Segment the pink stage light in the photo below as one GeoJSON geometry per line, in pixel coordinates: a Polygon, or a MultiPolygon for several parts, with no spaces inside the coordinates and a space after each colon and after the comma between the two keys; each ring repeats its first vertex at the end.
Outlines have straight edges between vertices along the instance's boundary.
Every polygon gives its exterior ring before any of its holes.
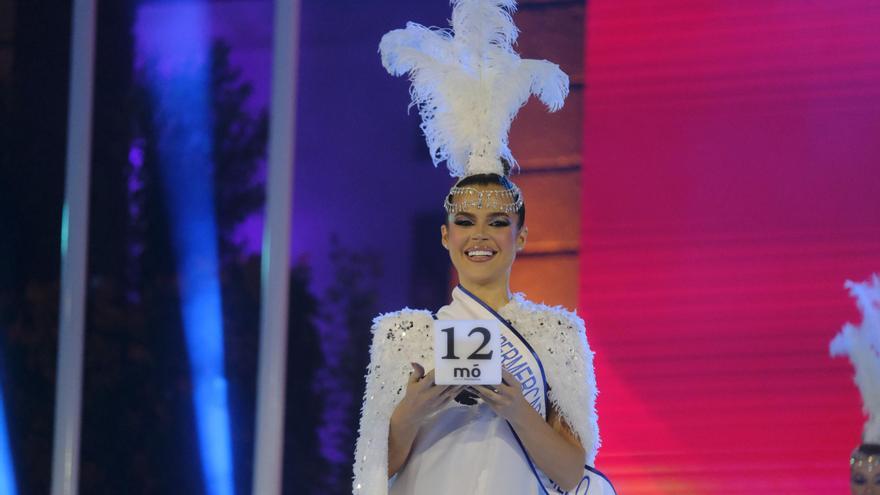
{"type": "Polygon", "coordinates": [[[844,322],[859,319],[843,286],[845,279],[863,280],[880,267],[880,55],[880,5],[870,0],[830,2],[772,1],[725,2],[704,0],[634,1],[589,1],[587,19],[580,302],[597,356],[600,422],[604,444],[597,463],[623,494],[725,495],[763,493],[834,495],[848,491],[848,455],[860,439],[861,407],[847,362],[828,357],[828,342],[844,322]]]}

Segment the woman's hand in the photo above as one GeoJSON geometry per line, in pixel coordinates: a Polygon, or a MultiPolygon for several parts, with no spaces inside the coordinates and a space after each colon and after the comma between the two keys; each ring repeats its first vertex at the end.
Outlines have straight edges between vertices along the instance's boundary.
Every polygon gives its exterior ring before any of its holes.
{"type": "Polygon", "coordinates": [[[420,424],[423,419],[441,408],[464,388],[463,386],[438,386],[434,384],[434,369],[426,374],[424,368],[418,363],[411,363],[413,370],[408,381],[405,395],[395,410],[392,416],[392,421],[398,420],[404,424],[420,424]]]}
{"type": "Polygon", "coordinates": [[[585,456],[585,452],[579,441],[564,420],[551,405],[548,412],[549,422],[544,419],[526,400],[522,393],[521,384],[512,374],[502,369],[503,383],[497,387],[476,386],[472,387],[495,412],[510,423],[531,458],[539,468],[565,490],[573,490],[581,479],[585,456]]]}
{"type": "Polygon", "coordinates": [[[471,387],[493,410],[496,414],[513,423],[522,423],[528,415],[537,414],[523,396],[521,383],[508,371],[502,368],[502,383],[497,386],[477,386],[471,387]]]}
{"type": "Polygon", "coordinates": [[[422,421],[428,416],[442,407],[462,390],[462,386],[438,386],[434,384],[434,370],[426,374],[424,369],[419,363],[411,363],[413,368],[407,386],[405,395],[394,411],[390,419],[389,429],[388,474],[389,478],[399,471],[405,463],[409,455],[414,440],[422,421]]]}

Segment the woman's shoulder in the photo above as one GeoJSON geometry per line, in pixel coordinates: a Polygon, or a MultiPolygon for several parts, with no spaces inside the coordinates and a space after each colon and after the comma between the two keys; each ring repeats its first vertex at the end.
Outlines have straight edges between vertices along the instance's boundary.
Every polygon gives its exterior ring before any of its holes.
{"type": "Polygon", "coordinates": [[[551,306],[544,303],[539,303],[528,300],[523,293],[517,293],[512,297],[515,302],[509,315],[520,320],[527,319],[536,323],[540,326],[547,326],[579,332],[585,332],[585,327],[584,320],[578,315],[576,310],[572,311],[561,305],[551,306]]]}
{"type": "Polygon", "coordinates": [[[433,315],[430,311],[421,309],[414,309],[406,307],[400,310],[384,313],[377,315],[373,320],[373,328],[402,326],[405,327],[412,327],[418,324],[431,326],[433,319],[433,315]]]}
{"type": "Polygon", "coordinates": [[[405,308],[401,310],[380,314],[374,319],[372,328],[373,340],[371,351],[373,361],[382,360],[406,364],[405,369],[409,369],[408,360],[423,360],[427,358],[430,347],[433,341],[433,315],[430,311],[405,308]]]}
{"type": "Polygon", "coordinates": [[[430,337],[433,326],[433,314],[428,310],[412,309],[407,307],[400,310],[381,314],[375,317],[373,321],[372,330],[376,339],[391,341],[406,341],[423,340],[418,337],[430,337]]]}

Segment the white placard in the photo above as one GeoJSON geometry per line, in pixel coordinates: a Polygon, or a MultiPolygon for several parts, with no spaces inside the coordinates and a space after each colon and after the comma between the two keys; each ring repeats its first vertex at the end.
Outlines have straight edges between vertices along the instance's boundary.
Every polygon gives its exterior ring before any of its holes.
{"type": "Polygon", "coordinates": [[[435,383],[439,385],[497,385],[501,382],[500,324],[497,320],[434,320],[435,383]]]}

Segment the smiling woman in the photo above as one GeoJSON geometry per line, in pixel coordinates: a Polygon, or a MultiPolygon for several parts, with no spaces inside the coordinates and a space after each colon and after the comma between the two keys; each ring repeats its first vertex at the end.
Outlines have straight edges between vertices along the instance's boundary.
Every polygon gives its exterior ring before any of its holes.
{"type": "MultiPolygon", "coordinates": [[[[510,18],[513,0],[454,0],[451,31],[428,29],[415,24],[386,34],[379,46],[385,67],[394,75],[411,74],[413,103],[419,107],[422,123],[434,163],[445,161],[452,175],[459,178],[445,199],[446,221],[440,226],[441,240],[457,272],[460,284],[453,290],[450,303],[434,312],[408,309],[376,317],[355,461],[353,487],[354,493],[441,495],[452,493],[533,495],[570,493],[597,495],[614,493],[611,484],[592,467],[600,443],[595,408],[596,388],[592,360],[582,319],[565,309],[536,304],[509,290],[511,268],[527,237],[525,200],[519,188],[507,177],[516,164],[509,150],[507,134],[513,117],[531,93],[537,95],[552,111],[561,107],[568,90],[568,78],[557,66],[546,61],[521,60],[511,47],[518,33],[510,18]],[[498,385],[437,385],[434,380],[435,359],[458,359],[452,352],[434,358],[434,320],[461,323],[486,319],[496,323],[502,380],[498,385]]],[[[470,327],[485,332],[487,345],[490,332],[483,327],[470,327]]]]}
{"type": "Polygon", "coordinates": [[[856,448],[851,455],[851,475],[850,479],[851,495],[876,495],[880,494],[880,445],[868,443],[865,443],[856,448]]]}
{"type": "Polygon", "coordinates": [[[599,442],[595,402],[596,391],[592,360],[582,321],[576,314],[527,301],[523,295],[510,293],[510,273],[517,254],[526,244],[525,205],[520,189],[504,175],[480,174],[466,177],[453,187],[446,201],[447,219],[440,227],[442,240],[461,281],[452,294],[452,302],[435,312],[407,310],[379,316],[373,325],[373,343],[355,462],[354,493],[401,495],[405,494],[490,493],[535,494],[554,493],[601,494],[614,493],[611,485],[593,466],[599,442]],[[500,347],[503,382],[498,386],[442,386],[434,383],[432,320],[497,320],[502,328],[500,347]]]}
{"type": "MultiPolygon", "coordinates": [[[[460,192],[450,194],[446,202],[448,213],[445,224],[441,226],[442,243],[449,253],[462,285],[473,288],[475,294],[501,294],[509,301],[509,294],[500,288],[509,286],[510,271],[517,252],[524,248],[528,231],[524,225],[525,215],[525,204],[520,191],[508,178],[494,174],[480,174],[460,180],[453,189],[460,192]]],[[[505,301],[493,300],[490,305],[498,306],[505,301]]]]}

